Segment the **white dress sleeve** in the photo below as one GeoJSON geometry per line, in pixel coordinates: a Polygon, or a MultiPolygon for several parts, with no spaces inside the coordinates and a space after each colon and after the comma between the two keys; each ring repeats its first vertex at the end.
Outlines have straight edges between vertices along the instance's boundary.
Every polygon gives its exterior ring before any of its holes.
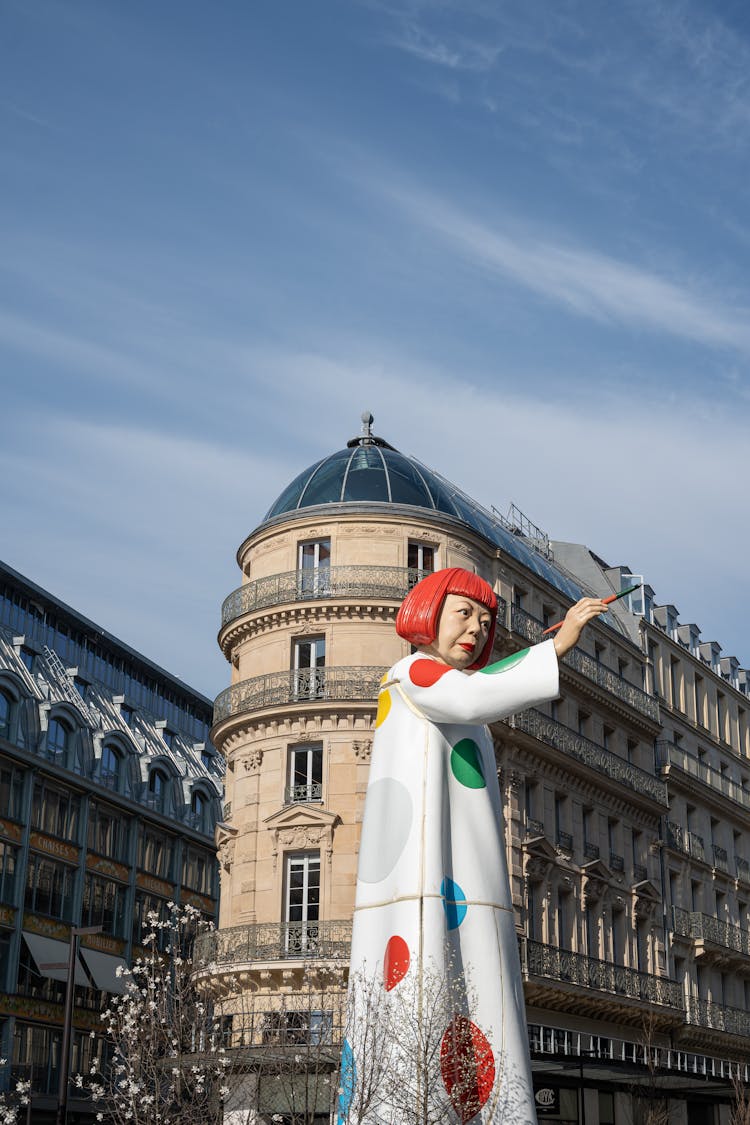
{"type": "Polygon", "coordinates": [[[472,673],[465,673],[418,653],[404,665],[396,666],[393,684],[397,683],[404,696],[427,718],[436,723],[458,723],[487,724],[513,713],[554,698],[559,694],[559,669],[554,643],[551,639],[472,673]]]}

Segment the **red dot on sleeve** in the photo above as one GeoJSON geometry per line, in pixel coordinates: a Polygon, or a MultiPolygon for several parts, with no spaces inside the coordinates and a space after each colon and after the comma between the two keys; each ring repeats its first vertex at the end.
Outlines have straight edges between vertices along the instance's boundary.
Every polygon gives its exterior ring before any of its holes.
{"type": "Polygon", "coordinates": [[[416,686],[423,687],[429,687],[435,684],[443,675],[451,670],[450,666],[442,664],[432,660],[425,659],[416,660],[409,668],[409,676],[411,680],[416,686]]]}

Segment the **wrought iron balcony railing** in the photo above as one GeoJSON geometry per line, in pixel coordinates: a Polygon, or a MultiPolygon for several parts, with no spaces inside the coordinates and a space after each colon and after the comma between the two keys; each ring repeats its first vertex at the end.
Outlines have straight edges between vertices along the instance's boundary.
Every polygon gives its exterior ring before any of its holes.
{"type": "Polygon", "coordinates": [[[557,843],[560,848],[566,851],[573,852],[573,834],[560,830],[557,831],[557,843]]]}
{"type": "Polygon", "coordinates": [[[644,882],[648,877],[648,871],[646,866],[638,863],[633,862],[633,877],[636,882],[644,882]]]}
{"type": "Polygon", "coordinates": [[[600,847],[588,841],[584,841],[584,847],[583,849],[585,858],[590,859],[599,859],[600,855],[600,847]]]}
{"type": "Polygon", "coordinates": [[[545,835],[545,829],[542,821],[532,818],[526,818],[526,835],[537,837],[545,835]]]}
{"type": "Polygon", "coordinates": [[[504,721],[515,729],[522,730],[637,793],[649,798],[664,806],[668,806],[666,784],[653,775],[635,766],[555,720],[532,708],[517,714],[504,721]]]}
{"type": "Polygon", "coordinates": [[[750,883],[750,862],[742,857],[735,855],[735,862],[737,878],[750,883]]]}
{"type": "Polygon", "coordinates": [[[521,937],[521,959],[524,977],[536,976],[662,1005],[681,1010],[684,1006],[681,988],[678,982],[669,978],[656,976],[610,962],[599,960],[580,953],[565,950],[521,937]]]}
{"type": "Polygon", "coordinates": [[[742,1009],[733,1008],[716,1002],[695,997],[689,997],[687,1007],[687,1023],[709,1029],[719,1031],[746,1038],[750,1037],[750,1013],[742,1009]]]}
{"type": "Polygon", "coordinates": [[[700,912],[692,912],[673,906],[673,921],[674,931],[676,935],[707,941],[726,949],[739,952],[750,957],[750,933],[741,927],[700,912]]]}
{"type": "Polygon", "coordinates": [[[267,674],[242,681],[229,687],[216,698],[214,709],[214,723],[219,722],[234,715],[255,711],[263,708],[320,701],[375,701],[382,676],[386,669],[382,666],[354,666],[293,670],[267,674]]]}
{"type": "Polygon", "coordinates": [[[704,862],[706,861],[705,847],[703,838],[697,834],[672,821],[666,821],[666,841],[668,845],[686,855],[704,862]]]}
{"type": "Polygon", "coordinates": [[[675,766],[683,772],[699,780],[709,787],[746,809],[750,809],[750,790],[744,788],[735,781],[704,763],[703,761],[669,740],[656,740],[656,758],[658,767],[675,766]]]}
{"type": "Polygon", "coordinates": [[[614,852],[610,852],[609,859],[609,865],[612,871],[623,872],[624,870],[624,857],[614,852]]]}
{"type": "Polygon", "coordinates": [[[350,921],[319,921],[302,923],[260,923],[233,927],[200,935],[195,941],[194,962],[196,969],[209,970],[214,966],[223,968],[229,965],[245,965],[249,963],[306,959],[330,960],[349,959],[352,925],[350,921]]]}
{"type": "Polygon", "coordinates": [[[725,848],[715,844],[714,843],[713,848],[714,866],[718,869],[727,872],[729,871],[728,854],[725,848]]]}
{"type": "Polygon", "coordinates": [[[415,568],[370,566],[320,567],[316,569],[290,571],[269,576],[247,583],[231,593],[222,604],[221,619],[222,627],[246,614],[277,605],[300,601],[342,598],[370,599],[401,601],[412,587],[429,572],[415,568]]]}
{"type": "MultiPolygon", "coordinates": [[[[657,700],[576,646],[563,657],[563,662],[574,670],[650,719],[658,721],[659,712],[657,700]]],[[[540,642],[545,624],[518,607],[511,605],[510,616],[510,625],[511,631],[533,643],[540,642]]]]}
{"type": "Polygon", "coordinates": [[[285,793],[285,804],[303,803],[310,802],[318,802],[322,801],[322,782],[314,782],[307,784],[298,784],[287,786],[285,793]]]}

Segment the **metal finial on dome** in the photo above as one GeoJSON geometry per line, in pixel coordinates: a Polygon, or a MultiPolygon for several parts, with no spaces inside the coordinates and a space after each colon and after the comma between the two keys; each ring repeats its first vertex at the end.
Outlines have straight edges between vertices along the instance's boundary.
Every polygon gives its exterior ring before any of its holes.
{"type": "Polygon", "coordinates": [[[366,410],[361,414],[362,428],[362,435],[365,440],[368,441],[372,439],[372,426],[374,419],[372,413],[366,410]]]}

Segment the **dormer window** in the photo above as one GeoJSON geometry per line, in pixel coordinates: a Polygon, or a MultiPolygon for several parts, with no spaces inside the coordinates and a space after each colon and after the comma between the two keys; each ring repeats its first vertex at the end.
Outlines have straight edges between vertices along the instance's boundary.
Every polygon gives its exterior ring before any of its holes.
{"type": "Polygon", "coordinates": [[[115,790],[119,790],[119,783],[121,768],[121,758],[119,753],[110,745],[104,745],[102,752],[100,774],[100,781],[109,788],[115,790]]]}
{"type": "Polygon", "coordinates": [[[51,760],[64,764],[66,755],[68,749],[71,732],[70,728],[60,720],[52,718],[48,727],[46,743],[47,755],[51,760]]]}
{"type": "Polygon", "coordinates": [[[13,701],[4,691],[0,691],[0,738],[10,739],[10,730],[12,706],[13,701]]]}
{"type": "Polygon", "coordinates": [[[148,787],[150,799],[149,804],[158,811],[163,811],[164,809],[168,777],[165,772],[158,768],[153,768],[149,774],[148,787]]]}

